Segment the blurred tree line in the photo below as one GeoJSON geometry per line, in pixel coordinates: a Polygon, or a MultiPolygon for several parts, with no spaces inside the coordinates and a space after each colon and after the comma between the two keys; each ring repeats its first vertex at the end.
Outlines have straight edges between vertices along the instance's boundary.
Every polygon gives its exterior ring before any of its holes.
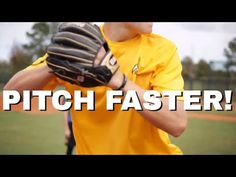
{"type": "MultiPolygon", "coordinates": [[[[28,40],[28,44],[13,44],[12,49],[11,47],[10,57],[8,62],[0,60],[0,83],[6,83],[15,73],[31,64],[35,60],[39,57],[44,55],[48,44],[50,43],[51,36],[56,31],[58,23],[46,22],[38,22],[33,24],[32,28],[26,34],[28,40]]],[[[224,49],[224,55],[226,56],[227,60],[225,64],[225,71],[221,70],[213,70],[211,66],[212,63],[207,63],[204,59],[200,59],[197,63],[194,63],[192,58],[188,56],[182,59],[183,73],[184,79],[195,79],[219,77],[226,78],[236,78],[236,69],[232,69],[233,67],[236,68],[236,38],[232,39],[234,40],[229,41],[227,48],[224,49]]]]}
{"type": "Polygon", "coordinates": [[[214,62],[208,62],[203,59],[201,59],[196,63],[195,64],[192,58],[188,56],[184,58],[183,57],[182,64],[183,70],[182,74],[185,79],[194,79],[213,78],[236,78],[236,38],[232,39],[234,40],[229,41],[228,46],[228,47],[224,49],[224,55],[226,56],[227,60],[225,61],[224,68],[226,70],[217,70],[213,69],[212,64],[213,66],[214,62]]]}
{"type": "MultiPolygon", "coordinates": [[[[183,69],[182,72],[185,82],[185,89],[199,89],[203,90],[208,89],[217,89],[222,91],[228,89],[230,89],[236,91],[236,38],[232,39],[234,40],[229,41],[227,48],[224,49],[224,55],[226,56],[227,60],[222,62],[214,61],[207,62],[206,60],[202,59],[201,59],[196,63],[195,64],[192,58],[188,56],[182,59],[182,65],[183,69]]],[[[233,99],[236,101],[236,97],[233,99]]]]}
{"type": "Polygon", "coordinates": [[[211,66],[214,64],[213,60],[212,62],[208,62],[204,59],[200,59],[197,63],[194,63],[192,58],[188,56],[184,58],[183,58],[182,62],[183,70],[182,74],[185,79],[192,79],[199,78],[197,79],[206,78],[232,78],[236,79],[236,38],[232,39],[234,40],[229,41],[228,46],[228,47],[224,49],[224,54],[227,59],[225,62],[224,66],[224,70],[220,69],[215,69],[211,66]]]}
{"type": "Polygon", "coordinates": [[[20,44],[14,43],[12,47],[10,52],[10,56],[8,61],[1,61],[0,59],[0,83],[5,83],[17,72],[23,69],[28,66],[35,60],[39,57],[44,55],[46,50],[46,48],[50,41],[52,34],[56,31],[58,23],[46,22],[36,22],[38,23],[34,23],[30,31],[26,32],[26,36],[27,36],[29,42],[26,44],[20,44]]]}

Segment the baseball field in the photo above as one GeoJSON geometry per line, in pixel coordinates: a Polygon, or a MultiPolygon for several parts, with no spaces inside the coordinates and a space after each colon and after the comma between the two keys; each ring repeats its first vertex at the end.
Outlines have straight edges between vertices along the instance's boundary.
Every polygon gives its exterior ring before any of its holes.
{"type": "MultiPolygon", "coordinates": [[[[33,100],[34,105],[31,112],[21,112],[18,110],[22,110],[21,105],[13,106],[12,112],[0,112],[0,154],[65,154],[66,147],[65,146],[63,123],[63,114],[51,108],[46,112],[41,112],[35,111],[37,104],[36,105],[37,100],[33,100]]],[[[234,104],[234,111],[228,112],[223,111],[219,112],[215,111],[205,112],[188,112],[189,118],[189,124],[184,134],[178,138],[171,137],[172,142],[180,146],[184,153],[185,154],[236,154],[236,113],[235,108],[236,104],[234,104]]],[[[2,102],[0,105],[0,110],[2,110],[2,102]]]]}

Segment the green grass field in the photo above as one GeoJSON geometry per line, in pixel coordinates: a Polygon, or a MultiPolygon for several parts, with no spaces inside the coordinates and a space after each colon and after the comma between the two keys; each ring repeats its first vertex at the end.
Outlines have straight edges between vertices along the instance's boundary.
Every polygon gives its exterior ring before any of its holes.
{"type": "Polygon", "coordinates": [[[173,143],[180,146],[182,150],[183,150],[185,154],[236,154],[236,123],[206,120],[198,119],[190,119],[188,125],[188,127],[185,132],[181,137],[177,138],[173,138],[171,137],[173,143]]]}
{"type": "MultiPolygon", "coordinates": [[[[62,113],[50,114],[48,116],[42,115],[31,115],[23,113],[9,112],[0,112],[0,154],[64,154],[65,150],[63,128],[63,118],[62,113]]],[[[171,137],[172,143],[179,145],[185,154],[236,154],[236,123],[211,121],[207,120],[194,119],[190,119],[187,130],[185,132],[180,138],[175,138],[171,137]]]]}
{"type": "Polygon", "coordinates": [[[43,115],[31,115],[23,113],[15,112],[0,112],[0,154],[64,154],[66,148],[64,144],[63,115],[58,113],[56,114],[51,114],[47,116],[43,115]]]}

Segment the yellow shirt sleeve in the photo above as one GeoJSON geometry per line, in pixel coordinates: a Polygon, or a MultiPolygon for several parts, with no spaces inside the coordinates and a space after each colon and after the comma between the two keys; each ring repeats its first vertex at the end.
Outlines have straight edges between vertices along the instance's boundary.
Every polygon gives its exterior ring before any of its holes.
{"type": "Polygon", "coordinates": [[[27,70],[34,69],[43,65],[44,64],[46,64],[46,59],[48,56],[46,53],[45,55],[39,58],[35,61],[29,66],[25,69],[27,70]]]}
{"type": "MultiPolygon", "coordinates": [[[[151,86],[153,90],[157,90],[161,92],[166,90],[167,91],[183,91],[184,89],[184,82],[181,72],[182,74],[182,68],[181,61],[177,52],[176,45],[172,45],[168,47],[168,48],[162,55],[163,61],[157,68],[153,75],[153,76],[150,82],[151,82],[151,86]]],[[[183,100],[183,97],[178,97],[178,100],[183,100]]]]}

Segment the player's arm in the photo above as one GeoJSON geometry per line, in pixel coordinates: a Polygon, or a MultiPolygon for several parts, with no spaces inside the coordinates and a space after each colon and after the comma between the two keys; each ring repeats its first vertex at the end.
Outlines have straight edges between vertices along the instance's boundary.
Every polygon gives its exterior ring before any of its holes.
{"type": "MultiPolygon", "coordinates": [[[[157,111],[156,112],[145,109],[143,111],[139,111],[139,112],[143,117],[149,121],[155,126],[165,131],[173,136],[177,137],[181,135],[185,129],[187,125],[187,116],[185,111],[184,110],[182,101],[177,101],[177,110],[175,111],[169,111],[168,98],[162,98],[162,100],[163,106],[161,110],[157,111]]],[[[135,90],[137,93],[139,97],[141,104],[145,103],[144,99],[143,97],[146,90],[145,90],[133,82],[129,80],[127,80],[127,82],[122,90],[123,90],[125,94],[126,94],[128,90],[135,90]]],[[[118,70],[113,76],[109,82],[107,86],[113,89],[119,89],[123,82],[123,74],[118,70]]],[[[102,59],[106,52],[102,47],[95,60],[95,63],[100,63],[102,59]]]]}
{"type": "MultiPolygon", "coordinates": [[[[155,126],[165,131],[173,136],[177,137],[181,135],[185,129],[187,125],[187,116],[185,110],[184,112],[183,102],[181,101],[177,101],[177,110],[175,111],[169,111],[168,98],[162,98],[161,100],[163,104],[163,106],[161,110],[157,111],[150,111],[146,109],[142,109],[144,110],[139,112],[143,117],[149,121],[155,126]]],[[[145,90],[133,82],[128,79],[127,78],[127,82],[122,90],[123,90],[125,95],[129,90],[135,90],[137,93],[139,97],[142,106],[145,102],[143,97],[146,90],[145,90]]],[[[107,86],[113,89],[117,89],[118,88],[122,85],[123,81],[123,74],[118,70],[113,76],[107,86]]],[[[98,54],[96,59],[95,60],[98,64],[101,60],[101,56],[105,55],[105,50],[101,49],[98,54]]]]}
{"type": "Polygon", "coordinates": [[[4,90],[17,90],[21,95],[23,92],[23,90],[38,90],[43,88],[49,81],[55,77],[52,73],[49,72],[50,70],[46,64],[47,63],[44,63],[39,66],[35,68],[29,69],[30,70],[26,69],[20,71],[13,76],[4,87],[4,90]]]}
{"type": "MultiPolygon", "coordinates": [[[[177,101],[177,110],[175,111],[169,111],[168,106],[168,98],[162,98],[161,100],[163,104],[163,106],[161,110],[157,111],[150,111],[146,109],[142,109],[144,110],[139,112],[145,119],[149,121],[155,126],[165,131],[173,136],[177,137],[181,135],[185,129],[187,125],[187,116],[185,111],[184,110],[182,101],[177,101]]],[[[129,80],[127,80],[127,82],[124,88],[123,87],[124,94],[126,94],[128,90],[135,90],[138,95],[142,106],[144,102],[145,102],[143,96],[146,90],[143,89],[139,86],[133,82],[129,80]]],[[[108,85],[110,87],[114,89],[115,89],[121,86],[123,78],[123,74],[118,71],[113,77],[108,85]]]]}

